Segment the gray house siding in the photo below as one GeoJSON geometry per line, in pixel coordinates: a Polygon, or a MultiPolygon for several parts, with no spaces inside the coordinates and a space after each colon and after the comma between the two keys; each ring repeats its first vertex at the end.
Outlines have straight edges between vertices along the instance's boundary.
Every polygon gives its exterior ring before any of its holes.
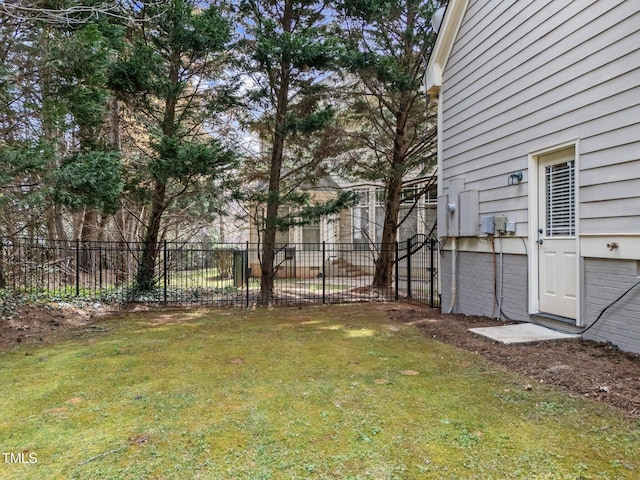
{"type": "MultiPolygon", "coordinates": [[[[527,267],[526,255],[502,255],[502,269],[499,264],[500,260],[496,258],[496,264],[498,269],[495,286],[493,273],[494,267],[494,259],[491,253],[482,253],[459,252],[457,258],[457,267],[460,272],[458,280],[458,289],[454,311],[463,313],[515,321],[525,321],[529,319],[526,307],[526,302],[521,301],[527,297],[526,271],[527,267]],[[498,298],[494,299],[494,295],[499,296],[502,291],[501,313],[498,312],[498,298]]],[[[451,251],[444,251],[441,257],[440,268],[442,274],[441,279],[443,285],[441,301],[443,310],[447,311],[451,305],[451,251]]]]}
{"type": "MultiPolygon", "coordinates": [[[[608,259],[585,259],[586,294],[585,303],[586,315],[590,320],[590,324],[598,317],[603,310],[627,290],[639,281],[639,268],[638,261],[628,260],[613,261],[608,259]]],[[[632,351],[639,351],[638,344],[640,337],[640,295],[636,292],[640,289],[639,285],[610,308],[604,312],[600,321],[585,333],[584,337],[603,342],[612,342],[622,349],[632,351]]]]}
{"type": "MultiPolygon", "coordinates": [[[[503,259],[505,268],[503,311],[511,320],[528,320],[528,257],[533,249],[530,220],[532,159],[538,153],[571,143],[575,149],[577,180],[577,239],[579,261],[579,315],[582,326],[590,326],[602,309],[640,279],[640,252],[640,1],[618,0],[535,0],[469,0],[443,71],[439,94],[441,121],[440,179],[444,196],[463,190],[478,190],[478,215],[503,215],[517,225],[516,233],[529,247],[529,252],[506,251],[503,259]],[[525,178],[516,186],[506,184],[511,172],[522,172],[525,178]],[[620,249],[609,250],[606,246],[613,241],[620,243],[620,249]]],[[[458,273],[455,312],[476,315],[495,315],[493,257],[479,239],[466,238],[458,255],[458,273]]],[[[640,352],[640,286],[609,310],[585,336],[601,341],[610,341],[626,350],[640,352]]],[[[442,304],[445,311],[451,304],[451,245],[448,241],[441,264],[442,304]]]]}
{"type": "Polygon", "coordinates": [[[527,170],[527,152],[556,143],[560,138],[580,138],[580,210],[585,222],[581,224],[581,233],[605,233],[598,219],[616,217],[617,233],[637,233],[640,216],[640,200],[636,195],[640,188],[640,2],[619,1],[569,2],[503,2],[471,1],[445,72],[441,100],[443,104],[443,155],[446,159],[442,173],[446,192],[446,179],[463,176],[466,189],[480,189],[480,213],[508,213],[526,229],[528,218],[526,180],[516,193],[507,186],[506,177],[510,172],[527,170]],[[589,188],[601,184],[601,178],[608,178],[609,186],[589,188]]]}

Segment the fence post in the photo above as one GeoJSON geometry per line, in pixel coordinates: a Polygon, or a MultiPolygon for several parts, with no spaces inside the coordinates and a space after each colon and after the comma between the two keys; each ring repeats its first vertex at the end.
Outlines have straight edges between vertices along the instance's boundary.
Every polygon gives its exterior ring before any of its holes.
{"type": "Polygon", "coordinates": [[[325,269],[326,247],[326,243],[324,240],[322,243],[322,303],[325,304],[326,302],[326,281],[325,269]]]}
{"type": "Polygon", "coordinates": [[[246,293],[246,308],[248,309],[250,305],[249,286],[250,267],[249,266],[249,241],[247,241],[245,251],[243,256],[244,266],[245,285],[246,293]]]}
{"type": "Polygon", "coordinates": [[[103,283],[103,279],[102,258],[102,244],[100,244],[98,250],[98,259],[99,279],[99,287],[100,291],[102,291],[103,283]]]}
{"type": "Polygon", "coordinates": [[[80,263],[79,265],[80,256],[79,252],[80,248],[80,242],[78,238],[77,237],[75,242],[76,244],[75,266],[76,274],[76,286],[75,284],[76,290],[76,296],[79,296],[80,271],[80,263]]]}
{"type": "Polygon", "coordinates": [[[6,280],[4,270],[4,244],[2,239],[0,239],[0,288],[5,288],[6,286],[6,280]]]}
{"type": "Polygon", "coordinates": [[[435,240],[431,238],[429,242],[430,254],[430,262],[429,266],[430,278],[429,285],[430,283],[430,293],[429,308],[435,308],[434,301],[434,297],[435,293],[434,292],[435,288],[434,283],[434,256],[435,240]]]}
{"type": "Polygon", "coordinates": [[[396,240],[394,246],[395,244],[395,301],[399,301],[399,245],[397,240],[396,240]]]}
{"type": "Polygon", "coordinates": [[[166,238],[163,242],[163,275],[164,279],[163,284],[163,300],[166,304],[167,300],[167,289],[168,281],[167,274],[168,276],[167,267],[168,264],[167,259],[167,242],[166,238]]]}
{"type": "Polygon", "coordinates": [[[408,238],[407,241],[407,298],[412,298],[412,288],[411,283],[412,279],[411,264],[411,238],[408,238]]]}

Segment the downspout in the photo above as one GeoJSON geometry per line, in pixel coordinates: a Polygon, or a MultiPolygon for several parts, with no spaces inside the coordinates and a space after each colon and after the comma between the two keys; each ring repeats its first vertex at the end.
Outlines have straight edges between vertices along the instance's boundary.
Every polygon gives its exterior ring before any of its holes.
{"type": "Polygon", "coordinates": [[[452,236],[452,260],[451,283],[451,304],[447,314],[453,313],[454,308],[456,300],[457,292],[457,255],[458,251],[457,238],[452,236]]]}

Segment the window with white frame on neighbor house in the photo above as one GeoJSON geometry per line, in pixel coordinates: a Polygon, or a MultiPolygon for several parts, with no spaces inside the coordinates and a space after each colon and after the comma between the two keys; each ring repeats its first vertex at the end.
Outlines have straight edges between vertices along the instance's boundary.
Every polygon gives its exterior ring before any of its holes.
{"type": "Polygon", "coordinates": [[[302,234],[303,250],[312,251],[317,251],[321,249],[321,245],[320,222],[316,221],[302,226],[302,234]]]}
{"type": "MultiPolygon", "coordinates": [[[[275,240],[276,244],[276,248],[280,248],[285,246],[290,242],[289,235],[289,228],[285,231],[277,231],[275,240]]],[[[280,206],[278,209],[278,218],[282,218],[286,217],[289,213],[289,207],[285,206],[280,206]]]]}
{"type": "Polygon", "coordinates": [[[418,232],[418,225],[419,203],[415,204],[420,200],[416,198],[419,192],[417,186],[403,188],[401,195],[401,203],[398,222],[401,222],[398,229],[398,233],[397,237],[399,242],[403,242],[415,236],[418,232]]]}
{"type": "Polygon", "coordinates": [[[429,186],[423,198],[423,202],[424,204],[421,222],[424,234],[429,235],[433,233],[435,229],[437,220],[437,183],[429,186]]]}
{"type": "Polygon", "coordinates": [[[364,250],[368,249],[369,237],[369,193],[368,189],[356,190],[356,202],[352,209],[352,226],[353,244],[355,249],[360,249],[364,250]]]}
{"type": "MultiPolygon", "coordinates": [[[[436,185],[422,193],[423,185],[414,185],[403,189],[401,193],[401,204],[398,219],[400,223],[397,233],[397,240],[402,243],[418,234],[429,234],[435,222],[436,212],[437,189],[436,185]]],[[[353,244],[356,249],[369,249],[368,244],[373,240],[377,246],[381,244],[385,212],[385,192],[384,188],[356,189],[357,201],[352,210],[353,244]],[[373,233],[373,239],[369,236],[373,233]],[[374,202],[370,202],[373,197],[374,202]]]]}
{"type": "Polygon", "coordinates": [[[376,196],[375,203],[374,218],[375,232],[375,241],[377,245],[381,245],[384,224],[385,210],[385,190],[382,188],[375,188],[375,195],[376,196]]]}

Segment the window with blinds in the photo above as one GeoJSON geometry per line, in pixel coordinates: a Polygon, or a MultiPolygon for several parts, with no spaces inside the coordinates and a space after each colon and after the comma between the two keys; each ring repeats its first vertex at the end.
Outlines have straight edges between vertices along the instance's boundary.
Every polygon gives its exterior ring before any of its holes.
{"type": "Polygon", "coordinates": [[[545,169],[546,193],[546,234],[548,237],[575,236],[575,163],[573,160],[568,162],[547,166],[545,169]]]}

